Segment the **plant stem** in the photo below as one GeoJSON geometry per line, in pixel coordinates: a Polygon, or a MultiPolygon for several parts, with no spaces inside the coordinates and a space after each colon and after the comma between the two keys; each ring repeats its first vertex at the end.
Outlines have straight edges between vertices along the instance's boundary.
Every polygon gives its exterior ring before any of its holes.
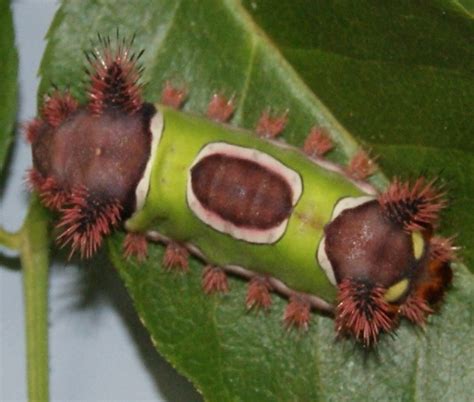
{"type": "Polygon", "coordinates": [[[7,231],[0,227],[0,245],[1,245],[13,250],[18,250],[20,241],[20,237],[19,233],[12,233],[7,231]]]}
{"type": "Polygon", "coordinates": [[[30,402],[45,402],[49,400],[48,336],[48,284],[49,250],[47,219],[45,212],[35,199],[33,199],[24,224],[20,232],[20,239],[19,243],[20,255],[23,271],[23,279],[25,310],[27,358],[27,370],[28,398],[30,402]]]}

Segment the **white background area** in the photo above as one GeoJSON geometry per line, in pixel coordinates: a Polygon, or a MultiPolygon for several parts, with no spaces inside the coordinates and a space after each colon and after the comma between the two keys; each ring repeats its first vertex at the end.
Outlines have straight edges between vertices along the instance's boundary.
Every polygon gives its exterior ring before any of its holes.
{"type": "MultiPolygon", "coordinates": [[[[53,265],[50,276],[49,322],[50,336],[50,392],[52,401],[147,401],[190,402],[202,400],[192,386],[161,358],[153,348],[147,333],[140,324],[125,290],[117,275],[106,260],[100,257],[90,262],[76,265],[61,258],[53,265]]],[[[0,253],[0,401],[26,401],[26,364],[21,271],[15,255],[2,249],[0,253]]],[[[45,45],[44,37],[57,9],[57,1],[45,0],[12,0],[19,60],[20,107],[17,121],[22,122],[33,117],[36,112],[37,71],[45,45]]],[[[26,211],[28,198],[23,179],[27,168],[31,166],[30,150],[21,137],[19,131],[7,170],[0,182],[5,188],[0,194],[0,224],[8,230],[15,231],[20,227],[26,211]]],[[[82,54],[78,54],[78,62],[83,63],[82,54]]]]}

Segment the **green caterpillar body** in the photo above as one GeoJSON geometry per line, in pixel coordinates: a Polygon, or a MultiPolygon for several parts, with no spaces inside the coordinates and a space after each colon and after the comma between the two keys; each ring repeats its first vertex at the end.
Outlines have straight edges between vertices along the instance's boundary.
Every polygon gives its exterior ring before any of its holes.
{"type": "MultiPolygon", "coordinates": [[[[326,170],[307,158],[301,151],[287,147],[282,147],[261,139],[250,133],[194,116],[158,106],[158,110],[162,111],[163,127],[152,165],[148,194],[142,207],[126,221],[126,229],[133,231],[156,231],[176,241],[191,244],[198,248],[208,261],[219,266],[238,265],[252,271],[278,278],[294,290],[317,295],[331,302],[335,300],[335,289],[318,263],[316,256],[319,243],[322,237],[324,225],[329,222],[336,202],[345,197],[363,195],[362,191],[340,174],[326,170]],[[187,201],[187,185],[190,169],[202,149],[207,145],[218,143],[230,144],[252,150],[257,150],[274,158],[296,173],[300,177],[303,189],[290,215],[284,232],[280,238],[267,244],[260,244],[236,238],[212,228],[192,212],[187,201]]],[[[272,208],[272,204],[265,207],[272,208]]]]}
{"type": "MultiPolygon", "coordinates": [[[[27,125],[27,138],[32,143],[33,168],[28,179],[45,206],[59,213],[58,242],[87,258],[93,256],[105,237],[121,225],[128,232],[124,244],[124,255],[129,258],[146,258],[147,238],[167,243],[164,264],[167,269],[187,268],[187,254],[191,252],[207,264],[203,272],[203,287],[206,293],[227,291],[226,271],[250,279],[246,307],[269,307],[271,289],[291,299],[284,315],[286,324],[307,328],[312,307],[334,314],[337,334],[351,336],[366,345],[374,344],[381,333],[394,330],[402,317],[422,326],[451,281],[450,262],[454,257],[451,241],[433,235],[433,227],[445,202],[433,183],[420,178],[411,185],[395,179],[384,193],[379,194],[362,179],[370,175],[367,157],[355,158],[346,169],[322,159],[323,154],[331,149],[329,138],[317,129],[309,135],[305,152],[280,142],[262,138],[224,123],[233,112],[232,103],[216,95],[209,105],[208,116],[218,122],[177,110],[184,99],[183,93],[168,85],[163,92],[163,104],[152,105],[141,100],[137,59],[123,43],[114,50],[106,39],[103,51],[93,50],[89,103],[81,105],[68,93],[55,92],[44,100],[40,116],[27,125]]],[[[284,124],[263,115],[261,126],[272,136],[280,132],[284,124]]]]}

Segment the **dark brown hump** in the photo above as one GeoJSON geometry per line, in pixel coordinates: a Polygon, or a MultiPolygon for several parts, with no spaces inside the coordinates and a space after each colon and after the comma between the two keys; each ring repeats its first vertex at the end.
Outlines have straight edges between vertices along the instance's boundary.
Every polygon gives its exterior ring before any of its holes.
{"type": "Polygon", "coordinates": [[[292,191],[290,186],[282,176],[252,161],[217,153],[205,157],[192,168],[191,174],[192,190],[203,207],[217,214],[223,219],[228,221],[237,226],[265,230],[275,227],[288,218],[292,208],[292,191]]]}
{"type": "Polygon", "coordinates": [[[377,201],[370,201],[357,207],[345,210],[336,218],[325,227],[326,245],[326,253],[333,266],[336,278],[339,284],[347,278],[378,285],[387,288],[403,278],[409,277],[421,262],[417,261],[414,256],[411,235],[405,232],[402,227],[385,218],[382,209],[377,201]]]}

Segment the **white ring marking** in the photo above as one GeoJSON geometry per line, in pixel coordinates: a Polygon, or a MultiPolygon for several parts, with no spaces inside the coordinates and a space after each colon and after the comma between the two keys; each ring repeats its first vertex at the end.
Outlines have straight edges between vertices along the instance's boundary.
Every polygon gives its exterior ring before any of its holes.
{"type": "Polygon", "coordinates": [[[208,144],[201,149],[188,171],[187,190],[187,199],[188,205],[198,218],[211,227],[219,232],[228,234],[234,238],[257,244],[270,244],[274,243],[281,238],[285,231],[288,223],[289,217],[273,228],[265,230],[239,227],[221,217],[214,212],[204,207],[194,194],[192,187],[191,172],[193,167],[199,163],[203,158],[213,154],[222,154],[256,162],[264,168],[277,173],[282,176],[289,185],[292,191],[292,206],[295,206],[302,193],[302,183],[301,178],[298,173],[290,169],[273,157],[261,151],[234,145],[222,142],[215,142],[208,144]]]}
{"type": "Polygon", "coordinates": [[[158,109],[150,122],[150,129],[152,137],[150,152],[150,156],[148,160],[142,177],[138,183],[135,193],[136,197],[136,201],[135,212],[141,209],[144,205],[149,190],[151,173],[153,165],[157,152],[159,143],[161,139],[164,127],[163,115],[158,109]]]}

